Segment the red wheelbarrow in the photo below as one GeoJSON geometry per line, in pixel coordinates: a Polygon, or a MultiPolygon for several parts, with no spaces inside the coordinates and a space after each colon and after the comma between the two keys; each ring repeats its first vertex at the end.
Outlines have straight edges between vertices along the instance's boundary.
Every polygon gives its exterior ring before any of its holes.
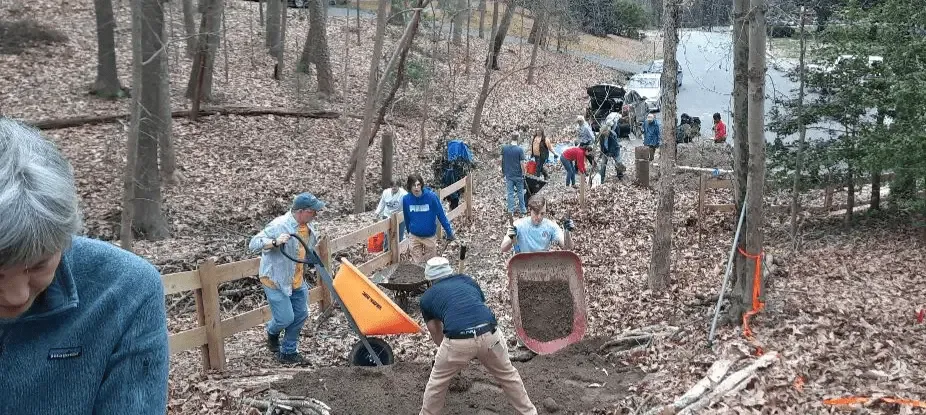
{"type": "Polygon", "coordinates": [[[513,256],[508,262],[509,293],[512,305],[513,321],[518,336],[528,349],[542,355],[553,353],[580,341],[585,335],[587,328],[587,309],[581,259],[572,251],[552,251],[550,252],[520,253],[513,256]],[[546,324],[552,321],[543,321],[547,316],[564,324],[568,330],[552,331],[545,339],[531,334],[530,330],[535,324],[526,324],[525,315],[538,318],[537,324],[546,324]],[[571,301],[571,315],[557,315],[553,306],[567,304],[571,301]],[[551,287],[546,290],[521,291],[518,287],[529,285],[536,287],[551,287]],[[547,314],[543,317],[531,314],[547,314]],[[571,328],[567,327],[571,320],[571,328]],[[558,290],[553,287],[562,288],[558,290]]]}
{"type": "Polygon", "coordinates": [[[359,338],[348,358],[353,365],[366,366],[389,364],[394,363],[394,356],[391,348],[384,340],[368,336],[373,336],[420,333],[421,327],[349,261],[342,259],[342,264],[334,279],[323,265],[315,250],[309,248],[303,239],[296,234],[289,234],[305,247],[306,260],[295,259],[281,249],[282,254],[291,260],[315,266],[321,281],[331,294],[337,305],[339,305],[352,329],[359,338]]]}

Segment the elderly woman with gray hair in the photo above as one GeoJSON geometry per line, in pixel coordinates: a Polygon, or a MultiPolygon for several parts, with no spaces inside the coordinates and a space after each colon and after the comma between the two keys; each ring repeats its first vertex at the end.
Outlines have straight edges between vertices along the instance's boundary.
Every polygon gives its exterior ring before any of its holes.
{"type": "Polygon", "coordinates": [[[0,118],[0,371],[0,413],[114,414],[119,413],[164,414],[166,410],[169,355],[163,288],[158,270],[143,259],[109,243],[77,236],[83,226],[71,167],[53,144],[43,138],[37,130],[8,119],[0,118]]]}

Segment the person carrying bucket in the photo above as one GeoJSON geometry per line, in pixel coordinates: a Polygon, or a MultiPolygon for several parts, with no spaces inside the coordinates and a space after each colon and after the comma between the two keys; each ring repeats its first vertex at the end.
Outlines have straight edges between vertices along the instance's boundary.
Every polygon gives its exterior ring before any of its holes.
{"type": "Polygon", "coordinates": [[[406,226],[410,237],[412,262],[420,264],[435,256],[437,252],[437,227],[436,222],[439,220],[445,232],[445,238],[451,242],[454,238],[454,234],[439,197],[431,189],[424,186],[424,182],[420,174],[413,174],[408,177],[406,184],[410,193],[403,197],[402,206],[406,226]]]}
{"type": "Polygon", "coordinates": [[[310,193],[302,193],[294,197],[290,211],[276,218],[250,240],[249,250],[261,252],[259,276],[271,310],[271,318],[266,327],[268,349],[275,354],[280,363],[304,365],[308,363],[298,352],[298,340],[305,322],[308,318],[307,287],[304,281],[304,263],[292,261],[282,254],[282,249],[292,257],[304,260],[307,256],[306,249],[297,241],[290,241],[290,233],[296,233],[312,248],[317,244],[318,231],[312,223],[320,211],[326,204],[310,193]]]}
{"type": "Polygon", "coordinates": [[[472,359],[478,359],[504,392],[511,404],[519,414],[538,414],[527,393],[518,370],[511,363],[505,338],[496,327],[497,321],[493,312],[487,307],[484,293],[474,279],[464,274],[455,274],[447,259],[443,257],[433,257],[425,265],[425,277],[432,285],[420,298],[420,308],[432,341],[437,345],[438,349],[425,390],[420,415],[440,414],[445,404],[446,395],[452,379],[460,372],[467,367],[472,359]]]}
{"type": "Polygon", "coordinates": [[[514,222],[509,228],[501,244],[501,252],[505,253],[514,248],[516,253],[539,252],[548,252],[554,243],[567,250],[571,250],[573,246],[571,235],[574,225],[571,219],[564,220],[562,227],[552,220],[545,218],[547,202],[543,195],[535,195],[530,198],[528,205],[530,216],[521,218],[514,222]]]}

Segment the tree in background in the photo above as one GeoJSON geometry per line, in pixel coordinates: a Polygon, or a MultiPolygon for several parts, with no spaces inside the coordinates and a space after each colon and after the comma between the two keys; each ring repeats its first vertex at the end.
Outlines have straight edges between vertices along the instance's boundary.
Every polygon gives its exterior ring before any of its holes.
{"type": "Polygon", "coordinates": [[[308,0],[309,16],[309,28],[300,59],[297,64],[297,71],[311,76],[311,65],[315,65],[319,93],[329,96],[335,94],[334,78],[331,66],[327,37],[326,26],[327,16],[325,0],[308,0]]]}
{"type": "Polygon", "coordinates": [[[196,42],[196,53],[191,66],[191,72],[186,91],[186,98],[208,101],[213,101],[212,91],[213,77],[216,57],[219,46],[220,34],[222,27],[222,18],[225,0],[202,0],[199,5],[203,9],[200,30],[196,42]],[[194,96],[195,91],[199,91],[198,96],[194,96]]]}
{"type": "Polygon", "coordinates": [[[115,37],[114,32],[115,22],[112,4],[112,0],[94,0],[94,5],[97,30],[97,72],[96,79],[91,88],[91,92],[97,96],[105,98],[120,98],[127,95],[119,80],[116,62],[115,37]]]}

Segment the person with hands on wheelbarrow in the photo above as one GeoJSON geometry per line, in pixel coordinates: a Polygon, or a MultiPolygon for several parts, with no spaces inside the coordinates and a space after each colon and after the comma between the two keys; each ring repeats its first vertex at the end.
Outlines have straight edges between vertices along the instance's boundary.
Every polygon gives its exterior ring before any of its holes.
{"type": "Polygon", "coordinates": [[[540,252],[549,251],[552,245],[556,244],[567,250],[571,250],[573,246],[571,235],[574,226],[571,219],[564,220],[562,228],[552,220],[545,218],[547,202],[543,195],[533,195],[528,202],[528,208],[530,212],[530,217],[525,217],[513,222],[501,244],[501,252],[505,253],[514,248],[515,253],[540,252]]]}
{"type": "Polygon", "coordinates": [[[308,318],[307,287],[304,280],[304,264],[290,260],[280,251],[284,250],[292,257],[304,260],[308,256],[305,248],[297,241],[290,241],[290,233],[298,234],[312,250],[317,243],[318,232],[312,223],[320,211],[326,204],[310,193],[302,193],[294,197],[290,212],[276,218],[250,240],[249,250],[261,252],[259,276],[271,310],[271,318],[266,327],[268,348],[277,356],[278,361],[282,363],[303,365],[308,363],[298,352],[298,341],[302,327],[308,318]]]}
{"type": "Polygon", "coordinates": [[[443,257],[435,257],[426,262],[425,277],[432,285],[420,298],[420,308],[432,341],[439,347],[424,394],[420,415],[440,414],[445,404],[446,395],[453,377],[468,366],[472,359],[477,358],[506,394],[510,402],[519,414],[537,414],[537,408],[531,403],[518,370],[511,364],[505,338],[496,327],[497,321],[493,312],[487,307],[484,293],[474,279],[464,274],[455,274],[448,260],[443,257]]]}
{"type": "Polygon", "coordinates": [[[413,263],[420,264],[437,255],[437,227],[436,222],[439,220],[445,232],[445,237],[449,242],[454,239],[453,231],[442,204],[437,194],[429,188],[425,187],[421,175],[416,173],[409,176],[406,183],[409,193],[403,197],[402,207],[405,222],[410,238],[410,250],[413,263]]]}

